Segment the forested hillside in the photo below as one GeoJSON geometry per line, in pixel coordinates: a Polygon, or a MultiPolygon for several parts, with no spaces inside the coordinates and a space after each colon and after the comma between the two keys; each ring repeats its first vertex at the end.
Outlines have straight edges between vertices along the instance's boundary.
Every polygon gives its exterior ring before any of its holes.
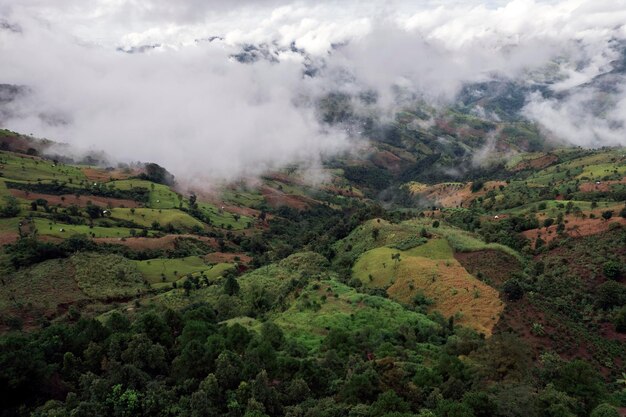
{"type": "Polygon", "coordinates": [[[1,416],[361,416],[366,417],[613,416],[626,411],[626,148],[588,150],[551,146],[531,124],[518,121],[486,122],[454,108],[444,115],[419,106],[399,114],[391,124],[358,119],[342,96],[332,96],[322,103],[327,123],[369,127],[367,149],[359,156],[336,157],[324,163],[322,181],[314,184],[297,167],[266,173],[260,181],[241,180],[212,189],[185,190],[166,169],[155,164],[107,166],[95,159],[71,160],[55,153],[48,143],[6,130],[0,131],[0,231],[2,280],[0,284],[0,403],[1,416]],[[494,151],[478,162],[475,156],[487,145],[494,151]]]}

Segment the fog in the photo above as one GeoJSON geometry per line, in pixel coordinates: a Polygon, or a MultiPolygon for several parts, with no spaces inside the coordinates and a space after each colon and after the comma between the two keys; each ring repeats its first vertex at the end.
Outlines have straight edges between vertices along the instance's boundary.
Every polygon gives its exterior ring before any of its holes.
{"type": "Polygon", "coordinates": [[[592,81],[599,75],[614,71],[626,44],[626,0],[527,1],[317,2],[255,1],[224,2],[195,0],[165,1],[0,0],[0,83],[27,86],[29,93],[8,104],[1,125],[15,131],[69,143],[76,149],[104,150],[114,161],[151,161],[164,165],[179,177],[198,183],[258,175],[265,170],[299,162],[314,170],[324,157],[356,150],[358,138],[319,123],[314,104],[317,97],[330,91],[375,91],[379,94],[378,110],[384,115],[403,105],[398,90],[440,107],[452,103],[464,83],[500,78],[549,85],[557,96],[530,95],[522,114],[540,125],[565,144],[585,146],[626,145],[626,82],[620,74],[612,78],[612,90],[607,91],[592,81]],[[232,58],[249,44],[260,46],[263,52],[246,64],[232,58]],[[590,111],[590,102],[602,101],[601,111],[590,111]],[[304,71],[305,66],[317,69],[313,78],[304,71]]]}

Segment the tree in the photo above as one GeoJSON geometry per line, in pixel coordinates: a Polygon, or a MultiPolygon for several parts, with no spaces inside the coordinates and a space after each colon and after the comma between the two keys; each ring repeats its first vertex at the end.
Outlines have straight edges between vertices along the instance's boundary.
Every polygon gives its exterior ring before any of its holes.
{"type": "Polygon", "coordinates": [[[437,405],[435,410],[435,414],[439,417],[474,417],[474,414],[469,406],[463,403],[460,403],[448,400],[441,400],[437,405]]]}
{"type": "Polygon", "coordinates": [[[187,295],[188,297],[193,286],[192,285],[191,280],[187,279],[185,279],[183,283],[183,287],[185,292],[186,297],[187,295]]]}
{"type": "Polygon", "coordinates": [[[523,296],[524,292],[523,288],[520,283],[517,279],[513,278],[505,282],[503,286],[503,291],[507,296],[509,300],[513,301],[521,299],[523,296]]]}
{"type": "Polygon", "coordinates": [[[582,360],[574,360],[567,363],[558,369],[553,381],[555,388],[582,402],[586,413],[589,413],[598,403],[604,393],[604,387],[602,384],[600,375],[597,372],[590,364],[582,360]]]}
{"type": "Polygon", "coordinates": [[[224,293],[227,295],[231,296],[235,296],[239,294],[240,288],[236,278],[233,274],[227,274],[227,275],[224,282],[224,293]]]}
{"type": "Polygon", "coordinates": [[[20,212],[20,207],[18,202],[16,198],[12,196],[4,196],[5,203],[6,203],[4,207],[0,207],[0,218],[8,218],[17,216],[20,212]]]}
{"type": "Polygon", "coordinates": [[[155,163],[149,163],[145,165],[145,173],[140,175],[141,178],[150,181],[157,183],[168,185],[173,185],[175,181],[175,177],[164,168],[159,165],[155,163]]]}
{"type": "Polygon", "coordinates": [[[611,210],[607,210],[602,212],[602,218],[606,221],[608,221],[613,215],[613,211],[611,210]]]}
{"type": "Polygon", "coordinates": [[[410,411],[410,405],[406,402],[393,391],[389,390],[379,395],[376,401],[372,405],[371,410],[369,415],[373,417],[383,416],[392,413],[406,413],[410,411]]]}
{"type": "Polygon", "coordinates": [[[440,222],[437,220],[435,220],[432,225],[433,228],[438,228],[440,226],[440,222]]]}
{"type": "Polygon", "coordinates": [[[607,279],[616,280],[619,278],[622,272],[622,265],[618,262],[610,260],[605,263],[603,267],[603,271],[604,275],[607,279]]]}
{"type": "Polygon", "coordinates": [[[100,217],[102,214],[102,210],[99,206],[88,203],[85,209],[88,215],[91,219],[95,219],[100,217]]]}
{"type": "Polygon", "coordinates": [[[617,282],[613,281],[607,281],[597,287],[596,292],[596,299],[599,306],[604,309],[610,309],[616,306],[622,305],[626,300],[626,288],[617,282]]]}
{"type": "Polygon", "coordinates": [[[397,266],[401,259],[401,254],[399,253],[395,253],[391,255],[391,259],[394,261],[394,267],[398,267],[397,266]]]}
{"type": "Polygon", "coordinates": [[[612,406],[608,404],[604,403],[599,405],[594,409],[590,415],[590,417],[619,417],[619,414],[617,410],[612,406]]]}

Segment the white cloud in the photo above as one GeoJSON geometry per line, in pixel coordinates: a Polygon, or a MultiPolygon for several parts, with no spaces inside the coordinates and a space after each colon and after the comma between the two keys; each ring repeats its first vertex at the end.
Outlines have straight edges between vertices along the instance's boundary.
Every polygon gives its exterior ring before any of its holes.
{"type": "MultiPolygon", "coordinates": [[[[582,85],[609,68],[616,56],[615,42],[626,40],[626,0],[490,1],[357,2],[257,1],[232,2],[188,0],[174,2],[165,0],[54,0],[0,0],[0,15],[24,28],[21,34],[0,30],[0,82],[31,86],[32,95],[14,104],[17,116],[5,123],[12,129],[65,141],[85,148],[102,149],[119,158],[149,160],[163,164],[179,175],[197,178],[231,178],[302,159],[311,165],[323,155],[350,149],[350,141],[340,132],[326,132],[317,122],[312,108],[298,99],[301,95],[313,97],[331,89],[370,88],[379,91],[382,106],[396,105],[393,87],[399,85],[435,102],[450,101],[464,83],[499,77],[555,78],[554,90],[565,90],[582,85]],[[242,43],[263,43],[278,48],[288,48],[293,43],[325,66],[317,79],[302,77],[303,56],[288,50],[278,51],[279,63],[261,61],[246,66],[229,59],[242,43]],[[116,48],[161,44],[147,54],[116,53],[116,48]],[[219,34],[221,41],[195,42],[219,34]]],[[[561,102],[533,96],[524,113],[570,143],[586,145],[625,144],[620,125],[626,121],[623,88],[611,98],[615,105],[608,114],[585,114],[583,91],[561,102]]]]}

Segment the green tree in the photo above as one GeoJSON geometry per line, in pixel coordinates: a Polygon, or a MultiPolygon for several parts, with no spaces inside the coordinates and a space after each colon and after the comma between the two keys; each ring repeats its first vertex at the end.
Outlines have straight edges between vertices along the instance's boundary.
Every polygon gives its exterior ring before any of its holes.
{"type": "Polygon", "coordinates": [[[610,260],[606,262],[603,266],[603,270],[604,276],[608,279],[615,280],[619,279],[622,272],[622,265],[618,262],[610,260]]]}
{"type": "Polygon", "coordinates": [[[505,282],[502,288],[508,299],[512,301],[518,300],[522,298],[524,294],[523,288],[518,280],[513,278],[505,282]]]}
{"type": "Polygon", "coordinates": [[[618,411],[612,406],[608,404],[604,403],[599,405],[591,412],[590,417],[619,417],[620,415],[618,411]]]}
{"type": "Polygon", "coordinates": [[[602,218],[606,221],[607,221],[612,218],[613,214],[613,211],[611,210],[607,210],[602,212],[602,218]]]}
{"type": "Polygon", "coordinates": [[[227,274],[227,275],[224,282],[224,293],[227,295],[231,296],[235,296],[239,295],[240,287],[236,278],[233,274],[227,274]]]}
{"type": "Polygon", "coordinates": [[[2,198],[5,200],[5,205],[2,207],[0,207],[0,218],[8,218],[17,216],[21,212],[20,207],[18,202],[16,198],[12,196],[6,196],[2,198]]]}

